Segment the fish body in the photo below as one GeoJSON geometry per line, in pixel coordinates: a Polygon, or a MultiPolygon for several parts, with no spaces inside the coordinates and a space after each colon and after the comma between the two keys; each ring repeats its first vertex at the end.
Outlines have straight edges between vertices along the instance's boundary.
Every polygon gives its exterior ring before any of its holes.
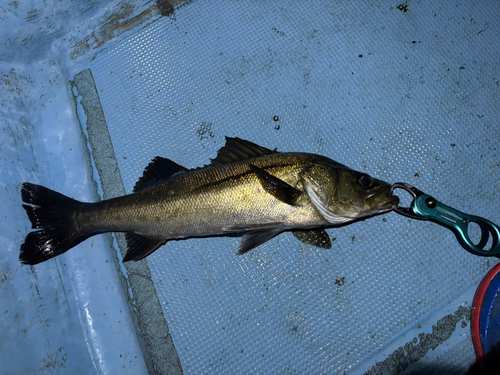
{"type": "Polygon", "coordinates": [[[167,159],[158,157],[153,160],[135,186],[133,194],[93,203],[80,202],[38,185],[23,183],[22,195],[25,208],[36,231],[29,233],[21,249],[20,261],[24,263],[35,264],[59,255],[92,235],[107,232],[125,232],[129,249],[123,261],[141,259],[150,254],[167,241],[196,237],[241,235],[242,239],[238,254],[243,254],[284,231],[291,230],[297,238],[303,242],[327,248],[331,247],[331,241],[323,228],[341,224],[391,210],[399,199],[391,194],[389,184],[353,170],[324,156],[305,153],[280,153],[237,138],[226,138],[226,144],[208,166],[192,170],[187,169],[167,159]]]}

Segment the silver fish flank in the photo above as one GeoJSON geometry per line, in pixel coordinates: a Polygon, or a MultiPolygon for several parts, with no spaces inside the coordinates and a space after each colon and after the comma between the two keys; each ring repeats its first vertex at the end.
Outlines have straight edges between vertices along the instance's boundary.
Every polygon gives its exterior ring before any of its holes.
{"type": "Polygon", "coordinates": [[[349,168],[321,155],[293,152],[281,153],[238,138],[227,138],[225,146],[219,150],[216,158],[206,167],[189,170],[168,159],[157,157],[149,164],[135,186],[133,194],[93,203],[83,203],[39,185],[24,182],[21,191],[25,209],[35,231],[28,233],[20,252],[20,261],[25,264],[38,264],[65,252],[91,236],[107,232],[125,232],[128,246],[124,261],[143,259],[168,241],[199,237],[238,235],[243,236],[237,254],[243,254],[285,231],[292,231],[296,238],[305,243],[325,248],[331,248],[331,240],[324,229],[390,211],[400,200],[390,193],[391,185],[349,168]]]}

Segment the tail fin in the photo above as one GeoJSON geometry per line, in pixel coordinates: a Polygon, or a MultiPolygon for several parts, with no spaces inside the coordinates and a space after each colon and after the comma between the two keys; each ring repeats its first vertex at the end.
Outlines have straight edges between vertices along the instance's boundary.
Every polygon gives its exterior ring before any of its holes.
{"type": "Polygon", "coordinates": [[[32,224],[32,229],[41,229],[30,233],[26,236],[25,242],[21,245],[19,258],[22,264],[34,265],[50,259],[67,251],[89,237],[93,234],[87,233],[82,234],[79,229],[76,220],[76,212],[85,204],[49,189],[42,186],[29,183],[23,183],[21,192],[23,202],[28,203],[23,205],[32,224]]]}

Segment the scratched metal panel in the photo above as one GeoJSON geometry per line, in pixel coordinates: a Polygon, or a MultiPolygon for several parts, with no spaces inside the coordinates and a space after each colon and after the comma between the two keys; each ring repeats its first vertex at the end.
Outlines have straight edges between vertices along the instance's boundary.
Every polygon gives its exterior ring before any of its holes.
{"type": "MultiPolygon", "coordinates": [[[[199,0],[177,10],[174,17],[163,18],[97,55],[92,68],[126,191],[130,191],[150,159],[160,154],[190,168],[206,164],[224,143],[224,136],[238,136],[277,150],[316,152],[390,182],[407,181],[456,208],[500,222],[498,203],[500,191],[499,126],[498,36],[500,12],[494,1],[438,4],[428,1],[395,4],[323,1],[305,6],[297,2],[220,2],[216,8],[211,2],[199,0]]],[[[367,371],[393,373],[416,368],[415,360],[462,372],[475,360],[469,338],[469,310],[474,286],[494,262],[474,257],[459,247],[453,235],[440,227],[390,214],[328,232],[335,239],[332,249],[327,251],[304,245],[288,234],[281,235],[243,257],[235,258],[238,238],[196,239],[169,243],[147,259],[185,373],[232,373],[236,370],[269,373],[367,371]],[[429,336],[437,345],[418,341],[429,336]]]]}

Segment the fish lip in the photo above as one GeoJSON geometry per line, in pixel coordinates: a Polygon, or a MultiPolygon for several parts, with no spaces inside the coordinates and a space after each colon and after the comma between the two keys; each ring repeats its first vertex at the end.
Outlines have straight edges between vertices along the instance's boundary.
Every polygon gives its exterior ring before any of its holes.
{"type": "Polygon", "coordinates": [[[377,205],[377,211],[381,213],[389,212],[393,210],[399,203],[399,197],[393,194],[391,190],[391,186],[384,187],[384,188],[376,192],[370,194],[365,198],[365,202],[369,202],[371,199],[375,199],[380,196],[385,198],[386,200],[377,205]]]}
{"type": "Polygon", "coordinates": [[[397,205],[396,203],[395,205],[393,205],[389,207],[382,209],[379,210],[379,213],[387,213],[392,211],[397,205]]]}
{"type": "Polygon", "coordinates": [[[398,205],[400,201],[398,196],[394,195],[390,192],[390,193],[386,195],[386,198],[389,198],[391,202],[392,203],[390,207],[388,207],[386,212],[392,211],[398,205]]]}

